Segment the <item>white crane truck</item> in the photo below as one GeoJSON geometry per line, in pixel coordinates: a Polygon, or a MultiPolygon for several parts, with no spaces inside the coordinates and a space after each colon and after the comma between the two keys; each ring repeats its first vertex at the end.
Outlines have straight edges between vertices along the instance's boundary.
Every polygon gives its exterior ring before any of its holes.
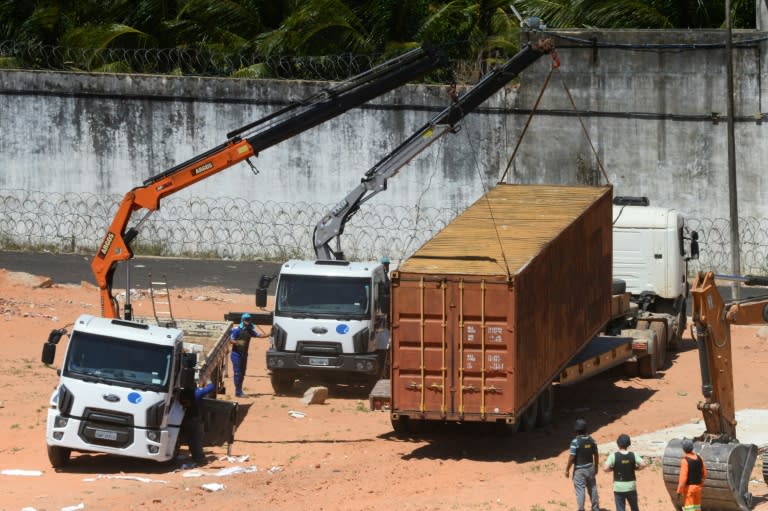
{"type": "MultiPolygon", "coordinates": [[[[346,224],[365,202],[386,189],[388,179],[394,176],[410,161],[443,136],[457,131],[461,120],[541,56],[554,52],[551,40],[543,39],[525,47],[502,66],[491,72],[365,173],[360,183],[323,217],[315,228],[313,238],[316,261],[291,260],[283,266],[278,277],[272,342],[266,360],[275,393],[287,393],[298,379],[354,383],[372,386],[378,378],[386,378],[389,358],[389,309],[388,266],[374,261],[360,263],[345,261],[340,242],[346,224]],[[353,280],[366,283],[368,310],[357,312],[353,319],[333,309],[355,310],[355,303],[345,292],[353,280]],[[300,308],[282,306],[280,301],[300,292],[305,295],[300,308]]],[[[561,376],[562,383],[574,383],[608,367],[632,359],[641,375],[653,378],[666,361],[666,351],[680,339],[686,327],[687,255],[684,238],[687,234],[684,215],[673,209],[650,207],[646,198],[620,197],[614,207],[614,292],[611,321],[606,325],[606,335],[632,337],[633,341],[617,351],[609,345],[593,345],[578,356],[561,376]]],[[[265,306],[267,295],[263,293],[257,305],[265,306]]],[[[553,53],[554,65],[559,63],[553,53]]]]}
{"type": "MultiPolygon", "coordinates": [[[[402,167],[446,134],[458,131],[461,120],[543,55],[554,52],[552,40],[546,39],[528,45],[501,66],[493,70],[459,97],[454,97],[451,105],[440,112],[409,138],[367,172],[359,185],[346,195],[316,226],[313,239],[317,260],[307,261],[292,260],[283,265],[278,277],[271,347],[265,356],[275,393],[289,392],[297,379],[316,380],[329,383],[340,382],[372,386],[387,373],[389,348],[389,290],[388,267],[376,261],[362,262],[345,261],[338,242],[346,223],[359,209],[362,204],[386,188],[388,179],[396,175],[402,167]],[[295,297],[301,298],[301,306],[288,303],[295,297]],[[334,251],[329,244],[335,238],[338,248],[334,251]],[[357,291],[364,292],[364,297],[358,296],[357,291]]],[[[262,295],[256,305],[266,305],[266,296],[262,295]]]]}
{"type": "MultiPolygon", "coordinates": [[[[444,65],[444,55],[431,49],[417,48],[298,102],[294,102],[263,118],[229,133],[226,142],[148,179],[124,196],[91,265],[100,292],[102,317],[80,316],[72,327],[58,385],[52,395],[48,412],[47,441],[50,462],[55,467],[63,467],[73,451],[93,451],[163,461],[171,460],[178,449],[182,420],[188,407],[188,395],[201,385],[214,382],[218,394],[224,392],[222,376],[226,368],[230,323],[216,323],[201,336],[196,335],[204,321],[178,328],[166,324],[155,326],[134,320],[128,292],[121,320],[118,302],[111,292],[117,263],[134,257],[131,245],[141,226],[153,212],[159,209],[161,199],[215,174],[258,155],[261,151],[303,132],[444,65]],[[128,226],[133,213],[145,209],[145,216],[133,226],[128,226]]],[[[206,418],[204,444],[219,445],[234,438],[236,403],[206,399],[202,410],[206,418]],[[224,427],[213,418],[223,416],[224,427]]],[[[68,333],[64,328],[52,331],[43,349],[42,361],[48,365],[54,362],[57,343],[68,333]]],[[[256,324],[271,324],[271,314],[264,314],[256,324]]],[[[229,313],[225,319],[240,321],[239,314],[229,313]]]]}
{"type": "MultiPolygon", "coordinates": [[[[232,323],[224,321],[183,321],[178,328],[162,327],[134,321],[80,315],[69,332],[61,328],[52,332],[43,349],[42,361],[49,365],[54,363],[57,343],[68,333],[69,339],[59,372],[60,380],[50,399],[46,429],[47,449],[50,463],[55,469],[67,465],[72,452],[98,452],[164,462],[173,460],[177,454],[182,440],[182,422],[185,412],[184,396],[201,385],[213,382],[218,392],[223,392],[227,363],[229,335],[232,323]]],[[[201,407],[205,433],[203,446],[233,444],[237,413],[237,402],[204,398],[201,407]]]]}

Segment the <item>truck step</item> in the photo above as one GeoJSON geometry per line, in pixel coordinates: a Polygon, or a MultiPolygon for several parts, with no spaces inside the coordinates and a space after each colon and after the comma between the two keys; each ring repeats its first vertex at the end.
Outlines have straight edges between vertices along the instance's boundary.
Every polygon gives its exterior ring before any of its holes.
{"type": "Polygon", "coordinates": [[[370,410],[386,410],[391,408],[391,381],[388,379],[382,379],[377,381],[369,395],[369,402],[370,410]]]}

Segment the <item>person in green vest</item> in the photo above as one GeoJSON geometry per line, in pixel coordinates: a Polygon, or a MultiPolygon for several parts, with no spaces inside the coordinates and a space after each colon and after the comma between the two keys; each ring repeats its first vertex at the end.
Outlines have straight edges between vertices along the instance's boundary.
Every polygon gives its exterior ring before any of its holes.
{"type": "Polygon", "coordinates": [[[619,450],[609,455],[603,466],[604,472],[613,472],[613,477],[614,481],[613,486],[616,510],[619,511],[625,511],[625,506],[628,502],[631,511],[639,511],[636,478],[636,471],[643,469],[646,465],[642,457],[628,450],[631,443],[629,435],[625,434],[620,434],[617,439],[617,445],[619,450]]]}

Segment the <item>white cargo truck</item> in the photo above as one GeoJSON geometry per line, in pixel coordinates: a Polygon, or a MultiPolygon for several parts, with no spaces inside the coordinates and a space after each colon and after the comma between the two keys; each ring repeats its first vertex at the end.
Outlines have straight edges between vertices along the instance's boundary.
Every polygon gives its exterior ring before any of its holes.
{"type": "MultiPolygon", "coordinates": [[[[180,447],[185,406],[184,399],[200,385],[214,383],[217,392],[223,392],[231,322],[177,320],[180,328],[167,328],[140,322],[80,315],[71,329],[62,365],[59,371],[60,379],[51,397],[47,417],[46,438],[49,461],[54,468],[61,468],[68,463],[72,452],[97,452],[164,462],[174,459],[180,447]]],[[[237,412],[237,402],[204,398],[201,406],[205,433],[203,444],[207,446],[233,443],[237,412]]],[[[42,361],[50,366],[54,362],[57,343],[68,333],[63,328],[51,333],[43,349],[42,361]]]]}
{"type": "Polygon", "coordinates": [[[389,279],[385,266],[376,262],[356,262],[327,260],[309,261],[290,260],[282,266],[277,282],[271,339],[271,345],[266,354],[266,362],[274,391],[280,394],[289,392],[297,379],[371,386],[385,373],[389,348],[389,279]]]}

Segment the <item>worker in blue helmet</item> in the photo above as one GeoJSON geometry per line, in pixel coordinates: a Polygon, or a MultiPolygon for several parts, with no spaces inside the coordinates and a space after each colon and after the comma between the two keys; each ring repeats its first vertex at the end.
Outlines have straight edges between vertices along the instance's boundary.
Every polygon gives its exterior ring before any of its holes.
{"type": "Polygon", "coordinates": [[[231,352],[231,359],[233,370],[233,375],[236,397],[247,397],[243,390],[243,384],[247,366],[249,344],[252,337],[261,337],[263,336],[252,322],[252,316],[248,313],[242,314],[240,323],[231,330],[230,338],[231,352]]]}
{"type": "Polygon", "coordinates": [[[576,495],[578,511],[585,511],[585,494],[589,494],[592,511],[600,511],[598,490],[596,479],[596,472],[599,461],[598,449],[595,441],[587,432],[587,421],[580,418],[575,421],[574,428],[576,435],[572,440],[570,445],[568,462],[565,471],[566,477],[570,477],[571,467],[574,467],[572,479],[576,495]]]}

